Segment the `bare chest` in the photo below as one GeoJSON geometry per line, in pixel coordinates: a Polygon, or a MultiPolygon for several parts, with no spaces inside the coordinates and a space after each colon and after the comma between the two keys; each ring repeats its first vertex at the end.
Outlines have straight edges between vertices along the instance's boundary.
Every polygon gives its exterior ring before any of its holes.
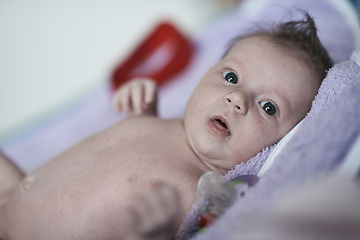
{"type": "MultiPolygon", "coordinates": [[[[163,126],[156,124],[131,129],[132,124],[138,126],[138,122],[127,125],[119,125],[105,131],[87,139],[57,157],[28,177],[24,182],[29,181],[28,188],[24,190],[19,202],[23,208],[30,204],[35,214],[39,207],[44,213],[43,217],[37,220],[53,218],[57,222],[62,224],[67,228],[71,228],[71,223],[67,220],[71,215],[75,222],[83,222],[95,226],[97,221],[105,221],[111,226],[112,224],[119,225],[124,219],[120,218],[124,208],[128,206],[136,196],[147,190],[154,181],[160,181],[165,182],[175,187],[182,197],[182,218],[189,211],[195,200],[195,190],[198,179],[204,171],[193,161],[194,157],[192,152],[187,145],[182,132],[175,129],[177,125],[163,126]],[[95,222],[92,216],[98,216],[95,222]],[[60,217],[65,213],[67,218],[60,217]]],[[[84,226],[85,230],[90,226],[84,226]]]]}
{"type": "Polygon", "coordinates": [[[55,186],[58,180],[63,186],[65,182],[69,182],[69,187],[79,185],[97,189],[115,188],[122,193],[122,198],[130,197],[142,191],[153,181],[164,181],[174,185],[186,191],[187,186],[192,189],[196,183],[199,176],[202,172],[191,159],[194,158],[194,154],[188,146],[183,133],[181,130],[177,130],[178,126],[162,124],[143,124],[139,127],[139,123],[134,122],[129,124],[120,124],[112,128],[98,134],[82,142],[58,157],[36,173],[40,177],[49,177],[47,181],[54,181],[55,186]]]}

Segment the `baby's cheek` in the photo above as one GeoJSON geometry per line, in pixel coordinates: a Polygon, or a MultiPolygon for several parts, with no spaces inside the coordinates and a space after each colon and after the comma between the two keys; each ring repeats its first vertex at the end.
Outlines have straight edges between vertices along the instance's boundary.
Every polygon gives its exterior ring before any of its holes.
{"type": "Polygon", "coordinates": [[[204,102],[200,99],[197,98],[199,97],[195,97],[191,98],[188,102],[187,107],[189,111],[190,115],[191,113],[192,115],[197,113],[197,112],[202,110],[205,106],[204,102]]]}
{"type": "Polygon", "coordinates": [[[233,167],[238,164],[247,162],[250,158],[254,157],[257,154],[262,151],[262,149],[268,146],[268,138],[263,135],[257,133],[251,132],[247,133],[244,133],[244,135],[242,135],[241,139],[236,139],[232,147],[231,154],[231,158],[234,165],[233,167]]]}

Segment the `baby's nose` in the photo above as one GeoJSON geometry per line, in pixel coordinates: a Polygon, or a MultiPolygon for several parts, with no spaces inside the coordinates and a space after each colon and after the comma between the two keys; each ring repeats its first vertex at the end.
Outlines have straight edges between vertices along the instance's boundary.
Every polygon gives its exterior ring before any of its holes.
{"type": "Polygon", "coordinates": [[[231,107],[238,113],[242,114],[246,114],[247,112],[247,107],[246,98],[243,93],[237,92],[232,92],[228,94],[227,94],[224,99],[226,104],[231,107]]]}

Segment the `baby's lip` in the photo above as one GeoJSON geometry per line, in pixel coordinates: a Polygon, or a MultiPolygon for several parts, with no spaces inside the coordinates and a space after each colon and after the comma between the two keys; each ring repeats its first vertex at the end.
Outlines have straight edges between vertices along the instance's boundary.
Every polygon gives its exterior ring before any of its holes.
{"type": "Polygon", "coordinates": [[[212,132],[221,137],[229,137],[231,134],[228,122],[225,117],[221,116],[215,116],[209,119],[209,127],[212,132]]]}

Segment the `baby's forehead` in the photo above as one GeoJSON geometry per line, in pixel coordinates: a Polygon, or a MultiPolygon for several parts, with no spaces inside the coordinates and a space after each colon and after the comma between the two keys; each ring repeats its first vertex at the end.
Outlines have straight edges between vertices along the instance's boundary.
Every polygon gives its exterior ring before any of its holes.
{"type": "Polygon", "coordinates": [[[322,78],[317,79],[317,72],[316,71],[309,61],[309,57],[307,53],[298,46],[290,43],[291,42],[278,41],[268,34],[264,33],[260,33],[242,37],[237,39],[224,55],[223,59],[229,56],[232,56],[240,54],[245,50],[249,52],[255,51],[264,54],[271,54],[273,57],[285,59],[290,58],[294,60],[298,63],[299,67],[308,70],[312,72],[312,78],[316,79],[317,83],[321,83],[322,78]]]}
{"type": "Polygon", "coordinates": [[[256,35],[249,35],[245,36],[241,36],[234,39],[233,40],[229,47],[224,55],[224,57],[229,53],[237,50],[239,46],[240,45],[244,47],[255,44],[254,43],[254,41],[257,42],[266,42],[270,43],[270,40],[265,37],[266,36],[256,35]]]}
{"type": "Polygon", "coordinates": [[[280,59],[287,61],[288,58],[292,58],[298,61],[297,57],[290,52],[281,48],[270,40],[270,39],[264,36],[252,35],[240,39],[232,46],[223,58],[224,62],[228,63],[232,61],[237,63],[241,62],[245,63],[249,62],[254,63],[259,62],[257,63],[263,62],[267,60],[266,64],[269,65],[273,64],[275,60],[280,59]]]}
{"type": "Polygon", "coordinates": [[[290,48],[283,47],[282,48],[280,44],[273,41],[271,37],[267,35],[263,34],[256,34],[252,35],[246,36],[236,39],[233,43],[224,56],[225,57],[230,54],[238,54],[236,53],[243,50],[256,51],[272,51],[277,52],[281,51],[285,55],[283,56],[288,55],[285,53],[290,53],[292,52],[290,48]]]}
{"type": "MultiPolygon", "coordinates": [[[[274,60],[281,59],[286,62],[291,58],[291,61],[296,63],[297,68],[302,69],[307,73],[312,72],[312,68],[309,64],[307,60],[307,55],[302,51],[286,43],[282,44],[273,40],[271,37],[266,34],[255,34],[240,38],[232,45],[226,53],[223,58],[223,60],[242,59],[245,61],[248,60],[254,61],[259,60],[259,61],[263,58],[267,58],[270,65],[274,60]]],[[[282,71],[286,71],[287,69],[283,67],[282,71]]],[[[311,77],[315,78],[315,72],[311,77]]]]}

